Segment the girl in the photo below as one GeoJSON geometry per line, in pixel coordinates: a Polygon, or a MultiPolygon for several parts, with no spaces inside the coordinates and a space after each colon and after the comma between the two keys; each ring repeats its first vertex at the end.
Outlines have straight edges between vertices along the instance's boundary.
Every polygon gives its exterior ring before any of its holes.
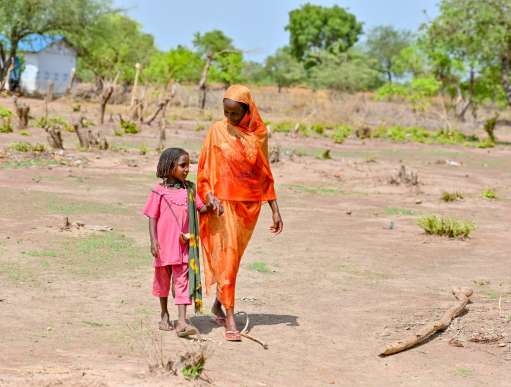
{"type": "Polygon", "coordinates": [[[198,242],[198,227],[197,210],[201,213],[206,212],[207,208],[197,194],[193,183],[186,180],[189,170],[189,154],[181,148],[168,148],[161,154],[157,168],[157,177],[162,179],[161,183],[156,185],[150,194],[143,212],[149,219],[149,232],[151,244],[151,252],[154,257],[154,270],[153,295],[160,298],[161,314],[159,329],[169,331],[174,329],[170,321],[167,305],[172,276],[174,302],[178,307],[178,319],[175,327],[178,337],[185,337],[199,333],[196,329],[187,322],[186,315],[187,306],[194,298],[196,311],[200,311],[202,304],[198,242]]]}

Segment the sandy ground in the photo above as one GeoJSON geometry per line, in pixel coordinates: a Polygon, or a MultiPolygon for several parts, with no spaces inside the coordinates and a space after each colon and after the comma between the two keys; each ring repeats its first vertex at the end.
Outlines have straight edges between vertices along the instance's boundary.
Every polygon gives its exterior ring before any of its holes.
{"type": "MultiPolygon", "coordinates": [[[[65,155],[28,162],[31,156],[5,151],[0,159],[0,386],[127,386],[206,385],[205,381],[190,382],[165,372],[150,372],[148,365],[158,359],[177,361],[186,351],[207,351],[205,373],[213,386],[509,386],[511,361],[511,270],[509,248],[511,205],[511,148],[506,144],[490,150],[470,148],[351,140],[340,146],[321,140],[274,135],[270,143],[282,145],[281,162],[272,165],[285,227],[284,233],[275,239],[267,230],[271,220],[268,207],[262,212],[255,234],[244,257],[238,277],[237,309],[249,314],[251,334],[268,343],[268,351],[250,341],[228,343],[208,315],[191,317],[201,333],[201,341],[187,341],[157,330],[159,305],[151,295],[152,272],[146,221],[140,213],[152,184],[158,155],[153,149],[157,142],[156,129],[145,128],[138,136],[108,137],[115,150],[106,152],[79,152],[74,134],[65,132],[65,155]],[[475,291],[466,313],[455,320],[449,329],[416,348],[388,358],[377,357],[386,344],[409,334],[437,318],[454,303],[451,286],[468,286],[475,291]],[[456,240],[426,236],[415,222],[425,214],[441,214],[474,221],[478,227],[469,240],[456,240]],[[388,183],[402,165],[420,174],[418,188],[388,183]],[[60,231],[65,215],[73,222],[114,227],[110,233],[87,229],[60,231]],[[462,191],[465,199],[454,204],[440,201],[441,191],[462,191]],[[496,188],[497,200],[486,200],[480,194],[488,187],[496,188]],[[316,158],[327,146],[333,152],[331,161],[316,158]],[[150,149],[146,155],[139,155],[142,144],[150,149]],[[455,337],[461,347],[448,344],[455,337]]],[[[205,130],[194,131],[196,123],[176,121],[169,131],[168,143],[198,152],[205,130]]],[[[45,142],[43,130],[32,128],[28,137],[15,133],[0,135],[2,149],[15,141],[45,142]]]]}

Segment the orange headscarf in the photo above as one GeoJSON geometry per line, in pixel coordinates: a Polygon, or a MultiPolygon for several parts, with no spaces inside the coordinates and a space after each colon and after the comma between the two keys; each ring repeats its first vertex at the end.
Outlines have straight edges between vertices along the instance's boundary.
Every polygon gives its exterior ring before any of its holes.
{"type": "Polygon", "coordinates": [[[224,97],[247,105],[249,109],[238,126],[233,126],[225,119],[214,124],[210,130],[204,143],[199,163],[199,168],[197,182],[198,192],[204,199],[208,192],[212,192],[220,199],[225,200],[248,201],[266,201],[275,199],[274,182],[268,160],[268,132],[261,118],[248,88],[240,85],[233,85],[225,92],[224,97]]]}
{"type": "Polygon", "coordinates": [[[232,126],[226,119],[216,123],[210,128],[202,148],[198,166],[197,185],[199,195],[204,199],[210,191],[221,200],[224,208],[224,213],[220,217],[209,212],[200,216],[200,234],[202,242],[205,271],[206,293],[211,285],[217,284],[217,297],[225,308],[234,307],[236,279],[241,258],[254,230],[260,211],[262,201],[275,200],[274,182],[268,161],[268,145],[267,130],[247,87],[236,85],[227,90],[224,97],[247,105],[249,109],[238,126],[232,126]]]}

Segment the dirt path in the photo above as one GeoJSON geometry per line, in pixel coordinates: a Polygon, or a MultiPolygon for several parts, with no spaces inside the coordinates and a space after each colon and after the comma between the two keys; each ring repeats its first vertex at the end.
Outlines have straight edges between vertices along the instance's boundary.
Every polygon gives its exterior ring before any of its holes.
{"type": "MultiPolygon", "coordinates": [[[[377,142],[353,143],[333,147],[333,161],[314,158],[326,143],[276,136],[271,140],[283,146],[283,161],[273,167],[286,231],[276,239],[266,231],[270,221],[268,208],[264,210],[240,271],[236,306],[250,315],[251,333],[269,343],[268,351],[247,340],[240,344],[223,342],[222,333],[205,315],[192,319],[201,331],[208,356],[206,372],[216,386],[248,386],[401,385],[412,386],[508,386],[511,361],[511,269],[508,244],[510,231],[511,201],[510,147],[503,146],[489,152],[477,149],[377,142]],[[386,343],[406,335],[442,314],[453,302],[450,286],[470,286],[476,291],[466,314],[455,320],[451,328],[424,345],[387,359],[376,356],[386,343]],[[418,216],[434,212],[473,220],[479,228],[466,242],[425,236],[416,224],[418,216]],[[420,188],[390,185],[387,180],[396,173],[401,163],[419,172],[420,188]],[[438,199],[443,190],[464,192],[465,200],[449,205],[438,199]],[[499,198],[493,202],[480,197],[485,187],[495,187],[499,198]],[[456,335],[464,347],[447,344],[456,335]],[[489,343],[472,342],[478,338],[489,343]]],[[[64,158],[65,165],[41,163],[31,167],[7,159],[0,167],[0,224],[0,385],[95,386],[189,385],[182,377],[148,372],[149,354],[161,348],[152,342],[158,318],[158,302],[150,295],[151,269],[145,221],[140,212],[152,183],[157,156],[153,151],[144,156],[128,150],[98,154],[70,151],[64,158]],[[89,225],[112,225],[114,232],[59,232],[63,216],[89,225]]],[[[176,360],[183,352],[200,349],[198,343],[182,341],[170,333],[162,335],[164,357],[176,360]]],[[[203,132],[190,131],[185,126],[168,141],[198,151],[203,132]]],[[[156,137],[151,131],[117,140],[135,149],[141,142],[151,146],[156,137]]],[[[18,134],[0,135],[1,146],[22,138],[18,134]]],[[[35,130],[29,141],[45,141],[35,130]]]]}

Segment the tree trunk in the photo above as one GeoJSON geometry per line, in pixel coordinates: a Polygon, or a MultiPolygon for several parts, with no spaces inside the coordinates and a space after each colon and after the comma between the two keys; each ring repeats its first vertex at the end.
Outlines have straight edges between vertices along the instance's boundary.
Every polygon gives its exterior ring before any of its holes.
{"type": "Polygon", "coordinates": [[[507,101],[509,106],[511,106],[511,92],[510,69],[510,59],[509,54],[506,50],[502,58],[501,69],[501,75],[502,83],[506,96],[507,101]]]}
{"type": "Polygon", "coordinates": [[[107,104],[112,95],[113,91],[113,86],[109,86],[108,88],[104,90],[101,96],[100,107],[100,124],[103,125],[104,123],[104,118],[107,104]]]}
{"type": "Polygon", "coordinates": [[[63,142],[61,132],[59,127],[55,126],[55,127],[46,128],[45,130],[47,133],[47,139],[50,146],[54,149],[62,150],[63,149],[63,142]]]}
{"type": "Polygon", "coordinates": [[[136,63],[135,67],[136,69],[135,77],[132,92],[130,107],[132,107],[134,106],[137,93],[138,80],[139,78],[141,66],[140,63],[136,63]]]}
{"type": "Polygon", "coordinates": [[[199,106],[201,110],[204,110],[206,102],[207,92],[207,82],[209,69],[213,58],[213,55],[210,51],[207,55],[207,57],[206,61],[199,83],[199,106]]]}

